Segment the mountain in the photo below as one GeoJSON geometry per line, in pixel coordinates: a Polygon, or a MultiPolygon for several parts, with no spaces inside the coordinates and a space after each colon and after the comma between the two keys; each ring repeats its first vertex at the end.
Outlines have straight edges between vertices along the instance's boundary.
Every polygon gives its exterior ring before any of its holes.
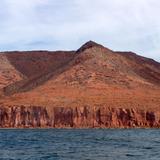
{"type": "Polygon", "coordinates": [[[1,118],[0,127],[160,127],[160,63],[157,62],[151,59],[140,56],[132,52],[121,52],[113,51],[93,41],[89,41],[83,45],[76,51],[56,51],[52,52],[46,51],[5,52],[0,54],[0,81],[1,94],[0,102],[1,118]]]}

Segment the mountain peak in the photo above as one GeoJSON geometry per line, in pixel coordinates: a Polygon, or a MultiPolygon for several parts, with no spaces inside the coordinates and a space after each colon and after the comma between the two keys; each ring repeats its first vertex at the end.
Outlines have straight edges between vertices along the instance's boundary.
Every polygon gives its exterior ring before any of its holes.
{"type": "Polygon", "coordinates": [[[103,46],[95,42],[90,40],[90,41],[87,42],[80,47],[77,51],[77,53],[81,52],[89,48],[96,47],[103,47],[103,46]]]}

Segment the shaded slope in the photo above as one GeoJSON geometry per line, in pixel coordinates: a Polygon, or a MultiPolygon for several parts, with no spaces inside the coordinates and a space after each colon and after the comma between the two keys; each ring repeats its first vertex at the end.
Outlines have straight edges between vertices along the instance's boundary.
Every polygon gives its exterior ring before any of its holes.
{"type": "Polygon", "coordinates": [[[147,81],[154,84],[159,85],[160,85],[160,64],[152,59],[146,58],[138,55],[132,52],[115,52],[125,57],[128,61],[128,62],[130,65],[132,69],[135,73],[141,77],[142,77],[147,81]]]}
{"type": "Polygon", "coordinates": [[[65,63],[65,62],[70,60],[73,56],[73,53],[75,52],[59,51],[52,52],[44,51],[28,51],[30,52],[24,51],[26,52],[10,52],[5,54],[8,60],[16,69],[17,70],[28,78],[32,78],[50,71],[51,70],[52,72],[54,68],[55,69],[59,67],[65,63]]]}
{"type": "Polygon", "coordinates": [[[56,51],[58,52],[38,51],[32,51],[28,52],[16,52],[7,54],[7,57],[10,62],[19,72],[23,73],[26,77],[26,78],[11,84],[6,87],[4,87],[4,91],[5,95],[10,95],[19,92],[27,91],[36,87],[43,84],[44,83],[54,75],[57,73],[62,72],[63,68],[62,66],[64,66],[73,58],[74,54],[74,52],[56,51]]]}

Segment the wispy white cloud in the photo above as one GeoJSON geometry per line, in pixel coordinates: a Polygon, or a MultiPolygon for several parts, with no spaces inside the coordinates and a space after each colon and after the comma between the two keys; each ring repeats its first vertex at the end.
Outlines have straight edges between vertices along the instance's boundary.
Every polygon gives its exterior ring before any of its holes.
{"type": "Polygon", "coordinates": [[[54,50],[57,49],[75,49],[88,40],[92,39],[114,50],[131,50],[145,56],[160,60],[160,23],[159,19],[160,11],[160,0],[124,0],[126,1],[115,0],[63,0],[1,0],[0,11],[0,50],[21,50],[44,49],[54,50]]]}

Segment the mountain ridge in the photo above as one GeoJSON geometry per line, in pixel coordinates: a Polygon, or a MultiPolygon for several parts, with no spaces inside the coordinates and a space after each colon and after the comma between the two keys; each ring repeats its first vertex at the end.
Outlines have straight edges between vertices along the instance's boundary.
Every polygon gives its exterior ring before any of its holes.
{"type": "MultiPolygon", "coordinates": [[[[46,76],[52,72],[53,72],[59,69],[61,70],[65,64],[71,66],[71,67],[80,64],[87,63],[83,65],[87,68],[86,64],[90,64],[90,66],[95,66],[95,68],[97,68],[101,69],[102,67],[106,67],[106,69],[118,70],[121,72],[126,67],[127,69],[126,63],[124,58],[125,58],[130,61],[130,64],[133,63],[132,67],[137,64],[143,66],[143,64],[147,64],[146,69],[144,73],[141,68],[135,71],[136,74],[143,77],[143,74],[147,79],[147,74],[150,74],[150,78],[151,80],[153,76],[153,81],[155,80],[159,86],[159,78],[156,74],[160,75],[159,71],[160,67],[159,63],[155,61],[135,54],[136,53],[130,52],[115,52],[97,43],[92,41],[88,41],[83,45],[76,51],[66,51],[68,52],[62,51],[49,52],[44,51],[24,52],[14,52],[11,54],[6,53],[6,56],[11,65],[13,65],[18,72],[27,77],[28,78],[24,78],[23,77],[21,82],[24,81],[24,85],[25,85],[25,81],[31,81],[41,77],[46,76]],[[155,75],[152,75],[152,72],[155,72],[155,75]],[[142,74],[141,75],[139,71],[143,72],[143,73],[142,74]],[[148,64],[150,65],[148,68],[148,64]],[[40,74],[39,70],[41,70],[40,74]],[[45,61],[47,62],[42,62],[45,61]],[[27,66],[29,65],[30,67],[27,66]]],[[[9,84],[9,86],[5,86],[4,91],[6,91],[10,86],[9,84]]],[[[11,86],[13,86],[14,85],[12,82],[11,86]]],[[[50,77],[51,79],[52,75],[52,73],[50,77]]],[[[116,73],[117,75],[120,73],[116,73]]],[[[15,84],[17,83],[16,81],[15,84]]],[[[15,87],[10,87],[13,88],[15,87]]]]}

